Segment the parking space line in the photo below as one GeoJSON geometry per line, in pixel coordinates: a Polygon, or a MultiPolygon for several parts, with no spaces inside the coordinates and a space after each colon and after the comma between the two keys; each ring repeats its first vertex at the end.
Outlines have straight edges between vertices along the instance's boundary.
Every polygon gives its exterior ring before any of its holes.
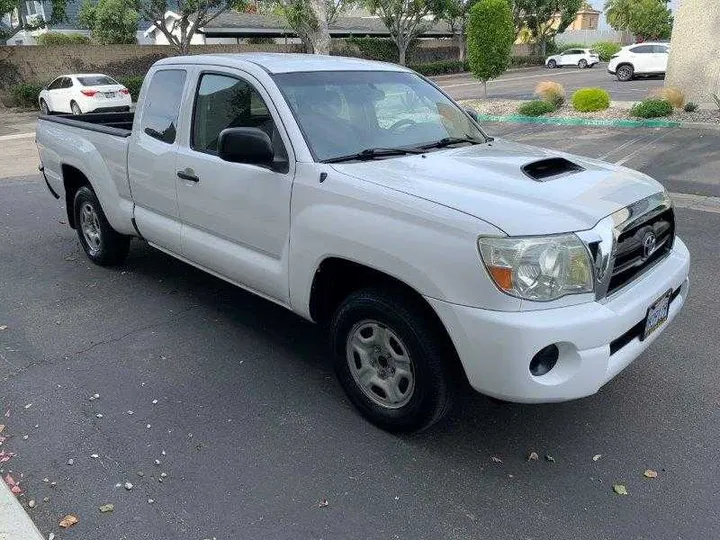
{"type": "Polygon", "coordinates": [[[31,138],[35,136],[35,132],[29,132],[25,133],[22,133],[6,135],[0,136],[0,141],[13,140],[29,138],[31,138]]]}
{"type": "Polygon", "coordinates": [[[669,135],[672,131],[667,129],[665,132],[653,138],[629,154],[619,160],[615,162],[615,165],[622,165],[637,155],[642,151],[651,145],[659,141],[663,138],[669,135]]]}

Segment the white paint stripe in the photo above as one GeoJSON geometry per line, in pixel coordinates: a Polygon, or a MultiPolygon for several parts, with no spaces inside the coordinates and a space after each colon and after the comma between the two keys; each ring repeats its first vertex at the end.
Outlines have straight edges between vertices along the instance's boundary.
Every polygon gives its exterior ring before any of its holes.
{"type": "Polygon", "coordinates": [[[17,499],[10,491],[4,480],[0,479],[0,540],[44,540],[44,538],[38,530],[17,499]]]}
{"type": "Polygon", "coordinates": [[[622,165],[637,155],[645,149],[651,145],[659,141],[663,138],[670,134],[673,130],[667,130],[659,136],[653,138],[623,158],[615,162],[616,165],[622,165]]]}
{"type": "Polygon", "coordinates": [[[681,193],[669,193],[676,207],[690,209],[700,211],[716,213],[720,213],[720,197],[687,194],[681,193]]]}
{"type": "MultiPolygon", "coordinates": [[[[496,84],[500,84],[507,82],[543,78],[572,75],[587,74],[583,71],[577,70],[575,71],[559,72],[559,73],[536,75],[530,75],[522,77],[515,77],[496,79],[488,81],[487,85],[496,84]]],[[[466,86],[481,85],[481,81],[473,81],[475,82],[462,83],[447,85],[440,84],[440,87],[444,89],[454,88],[466,86]]]]}
{"type": "Polygon", "coordinates": [[[0,136],[0,141],[13,140],[21,139],[32,138],[36,135],[33,131],[28,133],[23,133],[15,134],[0,136]]]}
{"type": "Polygon", "coordinates": [[[609,156],[620,152],[626,148],[644,139],[654,136],[656,134],[647,135],[649,134],[645,133],[635,138],[631,139],[623,144],[611,150],[605,154],[599,157],[598,159],[603,160],[607,160],[609,156]]]}

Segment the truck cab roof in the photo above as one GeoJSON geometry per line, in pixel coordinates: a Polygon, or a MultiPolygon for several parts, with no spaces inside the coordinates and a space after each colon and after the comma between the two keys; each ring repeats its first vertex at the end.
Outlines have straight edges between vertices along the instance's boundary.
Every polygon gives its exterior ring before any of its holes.
{"type": "Polygon", "coordinates": [[[154,65],[200,64],[205,65],[221,65],[231,67],[244,67],[249,63],[260,67],[270,74],[297,72],[332,71],[410,71],[406,68],[393,64],[356,58],[321,55],[282,53],[259,53],[234,53],[183,56],[167,58],[159,61],[154,65]]]}

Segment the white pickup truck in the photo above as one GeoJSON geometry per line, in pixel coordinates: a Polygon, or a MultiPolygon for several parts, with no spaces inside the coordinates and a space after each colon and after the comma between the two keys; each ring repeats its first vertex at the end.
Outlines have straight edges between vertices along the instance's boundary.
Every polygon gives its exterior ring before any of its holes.
{"type": "Polygon", "coordinates": [[[350,400],[369,420],[390,431],[415,431],[433,424],[448,410],[456,386],[466,381],[479,392],[501,400],[530,403],[555,402],[591,396],[644,351],[679,312],[688,294],[689,252],[676,233],[673,206],[663,186],[644,174],[598,161],[493,139],[485,134],[471,112],[463,110],[431,82],[404,67],[355,59],[306,55],[250,54],[177,57],[158,61],[146,75],[135,113],[40,117],[36,131],[42,170],[50,192],[66,202],[68,219],[89,259],[101,265],[122,263],[133,237],[328,327],[335,371],[350,400]]]}

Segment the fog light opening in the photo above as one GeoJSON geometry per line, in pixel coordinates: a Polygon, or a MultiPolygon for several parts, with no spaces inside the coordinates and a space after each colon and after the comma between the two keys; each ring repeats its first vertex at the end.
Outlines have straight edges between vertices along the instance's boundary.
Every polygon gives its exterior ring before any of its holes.
{"type": "Polygon", "coordinates": [[[530,373],[534,376],[538,377],[546,374],[553,369],[558,360],[559,354],[558,348],[554,343],[540,350],[532,359],[529,365],[530,373]]]}

